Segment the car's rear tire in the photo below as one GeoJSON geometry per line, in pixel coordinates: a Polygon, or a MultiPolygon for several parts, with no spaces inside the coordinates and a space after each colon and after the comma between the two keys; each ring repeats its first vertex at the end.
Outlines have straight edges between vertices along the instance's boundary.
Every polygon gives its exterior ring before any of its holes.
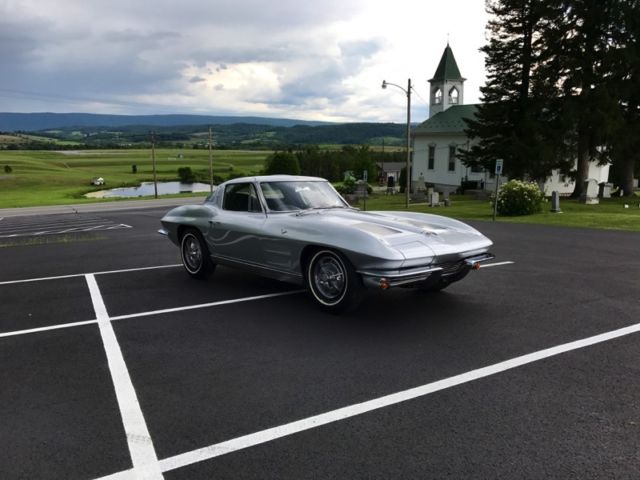
{"type": "Polygon", "coordinates": [[[305,279],[308,290],[312,298],[320,308],[331,313],[339,313],[355,309],[362,302],[363,288],[361,279],[348,259],[344,255],[332,250],[322,249],[312,253],[306,265],[305,279]]]}
{"type": "Polygon", "coordinates": [[[202,235],[197,229],[189,228],[182,233],[180,244],[180,252],[183,265],[186,271],[191,277],[199,279],[204,279],[211,275],[215,269],[215,265],[210,258],[209,251],[202,235]]]}

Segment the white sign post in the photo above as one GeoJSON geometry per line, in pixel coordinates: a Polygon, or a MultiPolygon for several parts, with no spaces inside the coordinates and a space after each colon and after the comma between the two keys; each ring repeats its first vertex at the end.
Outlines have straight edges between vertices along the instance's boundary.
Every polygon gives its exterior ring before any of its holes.
{"type": "Polygon", "coordinates": [[[496,159],[495,172],[496,184],[495,189],[494,204],[493,221],[496,221],[497,209],[498,194],[499,186],[499,178],[502,173],[503,169],[503,163],[504,163],[503,159],[496,159]]]}

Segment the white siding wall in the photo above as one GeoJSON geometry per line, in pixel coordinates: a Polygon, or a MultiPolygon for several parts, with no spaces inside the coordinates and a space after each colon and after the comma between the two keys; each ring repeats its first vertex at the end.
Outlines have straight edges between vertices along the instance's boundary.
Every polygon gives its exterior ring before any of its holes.
{"type": "MultiPolygon", "coordinates": [[[[462,134],[435,134],[427,136],[420,136],[414,137],[414,147],[412,177],[412,181],[416,181],[422,176],[425,182],[443,186],[459,187],[466,176],[471,181],[484,180],[485,188],[491,190],[495,187],[494,180],[490,178],[489,173],[474,173],[457,158],[454,172],[448,171],[449,157],[449,146],[456,145],[461,149],[467,149],[467,137],[462,134]],[[435,145],[435,158],[433,171],[428,169],[429,145],[435,145]]],[[[552,191],[557,191],[561,194],[569,194],[573,192],[574,182],[559,175],[558,171],[554,170],[543,186],[545,195],[550,196],[552,191]]],[[[599,166],[593,161],[589,167],[589,178],[596,179],[598,183],[607,182],[609,174],[609,165],[599,166]]],[[[505,182],[507,178],[501,177],[501,183],[505,182]]]]}
{"type": "Polygon", "coordinates": [[[470,180],[479,180],[484,179],[484,173],[475,173],[465,166],[460,160],[456,158],[455,163],[455,169],[449,172],[449,152],[450,146],[456,145],[458,150],[465,150],[467,147],[467,138],[462,134],[446,134],[444,135],[434,135],[427,137],[415,136],[414,146],[413,167],[412,180],[417,180],[422,175],[427,183],[432,183],[440,185],[460,186],[462,180],[466,177],[470,180]],[[430,144],[435,146],[434,170],[428,169],[429,149],[430,144]]]}

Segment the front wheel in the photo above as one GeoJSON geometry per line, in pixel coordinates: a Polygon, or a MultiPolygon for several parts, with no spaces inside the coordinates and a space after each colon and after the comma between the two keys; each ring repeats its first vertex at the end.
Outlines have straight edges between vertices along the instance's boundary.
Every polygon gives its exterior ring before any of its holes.
{"type": "Polygon", "coordinates": [[[308,289],[312,297],[321,308],[332,313],[338,313],[356,308],[362,300],[363,286],[360,278],[348,259],[339,253],[331,250],[319,250],[313,254],[308,263],[306,271],[306,281],[308,289]]]}
{"type": "Polygon", "coordinates": [[[215,265],[211,260],[207,246],[201,234],[198,230],[190,228],[185,231],[182,236],[180,249],[182,262],[185,269],[189,275],[195,278],[202,279],[207,277],[215,270],[215,265]]]}

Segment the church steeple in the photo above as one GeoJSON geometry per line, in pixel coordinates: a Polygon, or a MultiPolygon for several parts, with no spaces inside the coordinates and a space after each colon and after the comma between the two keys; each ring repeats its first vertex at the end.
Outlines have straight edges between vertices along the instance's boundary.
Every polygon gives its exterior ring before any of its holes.
{"type": "Polygon", "coordinates": [[[433,78],[429,80],[430,86],[430,101],[429,118],[453,105],[463,104],[464,92],[464,83],[466,79],[462,77],[450,45],[447,43],[433,78]]]}

